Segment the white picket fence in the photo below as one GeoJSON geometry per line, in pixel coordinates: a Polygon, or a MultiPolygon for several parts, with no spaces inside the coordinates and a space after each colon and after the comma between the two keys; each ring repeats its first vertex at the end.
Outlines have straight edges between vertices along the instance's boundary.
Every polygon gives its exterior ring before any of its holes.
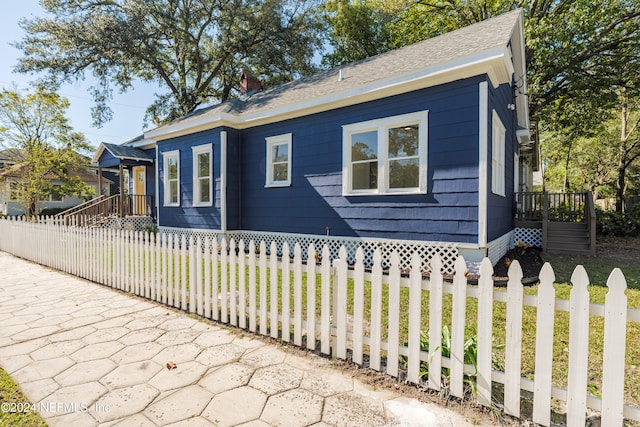
{"type": "Polygon", "coordinates": [[[624,404],[626,338],[629,322],[640,322],[640,311],[627,308],[625,277],[615,268],[608,281],[609,291],[604,305],[589,304],[588,277],[581,265],[574,270],[570,300],[555,299],[554,272],[547,263],[541,272],[538,295],[525,295],[521,283],[522,273],[517,261],[511,265],[507,290],[494,289],[491,264],[487,258],[482,263],[477,287],[468,285],[464,258],[457,259],[454,278],[446,282],[441,272],[442,261],[436,256],[431,262],[431,277],[424,278],[421,258],[415,253],[409,270],[401,268],[397,254],[392,255],[390,268],[383,271],[380,250],[375,251],[373,268],[365,268],[363,250],[357,250],[355,265],[348,265],[344,247],[339,260],[330,261],[328,246],[318,250],[309,244],[307,260],[302,259],[302,248],[296,244],[292,259],[287,245],[279,258],[273,241],[268,256],[266,242],[248,243],[249,252],[236,250],[248,246],[243,242],[195,238],[175,240],[172,235],[154,235],[128,231],[69,227],[45,221],[31,222],[0,219],[0,249],[26,259],[220,322],[353,362],[414,383],[421,383],[421,365],[428,365],[427,387],[438,391],[442,386],[441,370],[448,367],[450,394],[462,398],[464,394],[464,374],[474,373],[474,366],[464,364],[464,346],[469,298],[477,300],[477,402],[488,407],[497,402],[492,393],[492,382],[504,385],[503,411],[520,418],[522,390],[533,393],[533,422],[550,426],[552,398],[565,402],[568,426],[584,426],[588,409],[601,413],[603,426],[621,426],[624,418],[640,422],[640,408],[624,404]],[[589,316],[604,317],[604,333],[601,398],[588,394],[589,316]],[[567,389],[552,383],[555,316],[562,311],[570,312],[567,389]],[[493,365],[494,304],[506,303],[504,371],[496,371],[493,365]],[[523,349],[523,312],[527,306],[535,307],[537,323],[535,334],[535,349],[523,349]],[[451,300],[451,358],[442,357],[442,327],[450,322],[442,314],[446,298],[451,300]],[[524,378],[521,371],[523,351],[535,351],[534,380],[524,378]],[[428,329],[429,351],[422,350],[420,339],[422,329],[428,329]],[[428,308],[423,301],[428,294],[428,308]]]}

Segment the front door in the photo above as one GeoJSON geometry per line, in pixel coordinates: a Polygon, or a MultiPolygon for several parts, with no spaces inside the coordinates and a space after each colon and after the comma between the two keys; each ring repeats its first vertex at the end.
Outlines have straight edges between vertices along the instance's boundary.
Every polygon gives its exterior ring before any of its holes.
{"type": "Polygon", "coordinates": [[[147,213],[145,208],[146,192],[146,166],[137,166],[133,168],[133,198],[132,196],[133,211],[134,215],[146,215],[147,213]]]}

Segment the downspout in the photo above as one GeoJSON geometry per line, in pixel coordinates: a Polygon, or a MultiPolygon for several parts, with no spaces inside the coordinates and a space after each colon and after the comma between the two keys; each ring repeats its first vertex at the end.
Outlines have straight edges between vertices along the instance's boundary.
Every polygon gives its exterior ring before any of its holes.
{"type": "Polygon", "coordinates": [[[485,250],[485,256],[487,256],[486,250],[487,244],[487,217],[488,213],[487,209],[488,203],[488,142],[488,83],[484,81],[479,84],[479,166],[478,211],[478,244],[479,248],[485,250]]]}
{"type": "Polygon", "coordinates": [[[220,158],[221,169],[220,184],[220,215],[221,233],[226,235],[227,229],[227,131],[223,130],[220,135],[220,158]]]}

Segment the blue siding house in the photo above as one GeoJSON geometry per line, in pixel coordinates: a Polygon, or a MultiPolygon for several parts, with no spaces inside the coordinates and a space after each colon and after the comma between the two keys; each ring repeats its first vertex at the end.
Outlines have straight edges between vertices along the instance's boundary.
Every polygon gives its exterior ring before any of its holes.
{"type": "Polygon", "coordinates": [[[289,236],[340,236],[345,238],[447,244],[472,261],[488,255],[495,261],[508,249],[513,233],[514,192],[531,187],[529,123],[526,90],[522,11],[516,11],[397,50],[264,90],[248,72],[243,72],[240,81],[242,97],[201,110],[145,133],[143,138],[129,145],[154,156],[153,178],[157,221],[161,229],[230,234],[237,232],[263,232],[289,236]]]}

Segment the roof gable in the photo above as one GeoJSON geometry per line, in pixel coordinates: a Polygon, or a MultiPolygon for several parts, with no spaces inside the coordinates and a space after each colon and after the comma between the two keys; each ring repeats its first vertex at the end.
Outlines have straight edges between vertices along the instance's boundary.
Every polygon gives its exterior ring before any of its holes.
{"type": "Polygon", "coordinates": [[[147,162],[153,163],[154,159],[153,157],[144,151],[134,147],[125,145],[121,145],[102,143],[101,144],[93,158],[91,163],[98,164],[105,151],[115,158],[122,160],[129,160],[147,162]]]}

